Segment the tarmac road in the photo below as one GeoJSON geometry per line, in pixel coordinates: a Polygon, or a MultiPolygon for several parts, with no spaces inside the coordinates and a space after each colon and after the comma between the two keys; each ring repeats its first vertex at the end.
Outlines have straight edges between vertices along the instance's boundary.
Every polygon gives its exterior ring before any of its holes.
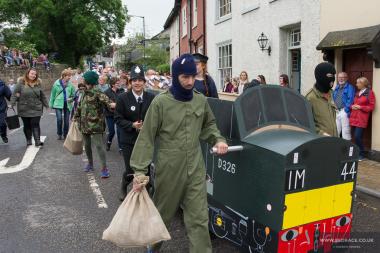
{"type": "MultiPolygon", "coordinates": [[[[100,179],[99,161],[95,160],[95,174],[87,174],[82,171],[85,164],[84,156],[73,156],[63,149],[63,141],[56,140],[55,116],[53,111],[47,111],[42,120],[42,135],[47,135],[43,149],[39,150],[31,166],[21,171],[8,174],[0,174],[0,253],[6,253],[85,252],[145,252],[145,249],[137,249],[123,250],[101,239],[102,233],[108,226],[120,203],[118,199],[120,181],[123,170],[123,160],[114,143],[107,157],[111,175],[110,179],[100,179]],[[99,187],[97,192],[93,178],[99,187]],[[93,185],[91,189],[89,179],[93,185]]],[[[378,252],[380,235],[380,200],[363,194],[359,192],[354,207],[353,233],[355,237],[377,237],[377,241],[370,243],[358,243],[359,248],[350,248],[351,252],[378,252]]],[[[7,167],[20,164],[25,152],[25,140],[21,129],[9,134],[9,144],[0,144],[0,162],[9,157],[7,167]]],[[[188,252],[188,244],[183,223],[179,213],[169,228],[172,240],[164,244],[162,252],[188,252]]],[[[231,253],[239,251],[230,243],[220,239],[213,239],[213,251],[231,253]]]]}

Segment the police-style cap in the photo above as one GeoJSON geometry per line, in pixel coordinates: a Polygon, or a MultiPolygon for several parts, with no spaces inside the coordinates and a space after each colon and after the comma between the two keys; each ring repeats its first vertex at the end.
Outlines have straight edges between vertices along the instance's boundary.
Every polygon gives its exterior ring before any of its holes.
{"type": "Polygon", "coordinates": [[[132,67],[130,73],[130,80],[134,80],[138,79],[146,81],[144,71],[142,66],[140,65],[136,65],[132,67]]]}
{"type": "Polygon", "coordinates": [[[208,59],[208,57],[202,54],[198,53],[194,53],[193,55],[195,63],[196,62],[200,62],[207,63],[208,59]]]}

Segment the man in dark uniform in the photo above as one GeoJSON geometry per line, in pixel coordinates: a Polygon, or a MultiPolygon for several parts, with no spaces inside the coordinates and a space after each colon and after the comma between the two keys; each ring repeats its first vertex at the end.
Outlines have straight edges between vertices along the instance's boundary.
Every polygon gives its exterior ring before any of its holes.
{"type": "Polygon", "coordinates": [[[116,123],[120,129],[120,144],[121,146],[126,169],[123,175],[121,186],[121,195],[120,199],[121,201],[125,198],[127,191],[127,187],[133,180],[133,171],[130,166],[130,158],[139,132],[143,126],[143,121],[146,113],[154,97],[153,94],[144,91],[145,81],[146,83],[144,72],[142,66],[137,65],[132,67],[130,75],[130,83],[132,87],[132,91],[120,95],[117,99],[116,107],[114,115],[116,123]]]}
{"type": "Polygon", "coordinates": [[[210,75],[208,75],[207,70],[207,65],[208,57],[199,53],[198,53],[193,54],[193,55],[196,66],[197,73],[195,79],[194,88],[199,92],[203,94],[207,97],[211,97],[218,98],[218,94],[216,86],[214,81],[210,75]]]}

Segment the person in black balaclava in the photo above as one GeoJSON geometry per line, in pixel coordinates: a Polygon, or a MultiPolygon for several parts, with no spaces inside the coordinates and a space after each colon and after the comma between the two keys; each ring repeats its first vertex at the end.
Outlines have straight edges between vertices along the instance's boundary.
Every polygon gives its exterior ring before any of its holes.
{"type": "MultiPolygon", "coordinates": [[[[190,247],[188,253],[212,253],[208,227],[207,195],[205,178],[206,174],[205,165],[203,160],[199,140],[203,140],[216,148],[219,155],[226,153],[228,146],[216,126],[216,121],[205,96],[193,89],[194,85],[196,70],[193,56],[185,53],[173,62],[172,67],[173,84],[169,91],[165,91],[155,97],[146,114],[144,123],[133,150],[130,161],[130,165],[135,172],[136,177],[133,183],[133,190],[138,192],[142,189],[136,178],[149,172],[147,167],[151,162],[155,153],[155,176],[154,185],[155,189],[153,200],[164,222],[167,226],[174,216],[178,208],[182,207],[190,247]],[[155,145],[158,139],[160,145],[155,145]]],[[[161,243],[153,245],[148,252],[158,253],[161,243]]]]}
{"type": "Polygon", "coordinates": [[[334,66],[328,62],[324,62],[317,65],[315,69],[315,76],[316,82],[313,88],[307,93],[306,98],[310,103],[312,108],[316,130],[318,134],[329,136],[338,136],[336,124],[336,107],[333,101],[332,96],[332,88],[334,84],[336,71],[334,66]]]}
{"type": "Polygon", "coordinates": [[[181,74],[194,77],[197,73],[195,64],[194,59],[191,55],[185,54],[176,60],[179,62],[173,62],[172,67],[172,85],[169,91],[173,94],[174,98],[180,101],[184,102],[192,100],[193,96],[193,94],[194,84],[190,85],[189,86],[185,88],[180,84],[179,77],[181,74]]]}
{"type": "Polygon", "coordinates": [[[315,69],[315,73],[316,83],[315,85],[316,89],[323,93],[328,93],[332,88],[334,84],[335,80],[335,76],[336,72],[335,67],[331,64],[327,62],[323,62],[323,63],[318,64],[315,69]]]}

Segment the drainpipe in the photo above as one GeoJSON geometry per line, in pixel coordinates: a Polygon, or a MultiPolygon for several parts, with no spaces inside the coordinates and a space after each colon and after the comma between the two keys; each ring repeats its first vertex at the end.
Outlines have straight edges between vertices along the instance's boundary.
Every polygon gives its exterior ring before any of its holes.
{"type": "Polygon", "coordinates": [[[180,30],[181,26],[181,17],[180,19],[181,15],[180,17],[181,12],[181,8],[180,10],[180,14],[178,16],[178,43],[179,41],[178,45],[179,51],[179,57],[181,54],[181,30],[180,32],[181,28],[180,30]]]}
{"type": "Polygon", "coordinates": [[[207,55],[206,38],[206,8],[207,8],[206,4],[206,0],[202,0],[203,2],[203,46],[204,50],[203,54],[206,55],[207,55]]]}
{"type": "Polygon", "coordinates": [[[189,20],[188,24],[189,28],[189,53],[192,53],[192,15],[193,17],[192,13],[193,9],[192,8],[192,0],[188,0],[189,14],[189,20]]]}

